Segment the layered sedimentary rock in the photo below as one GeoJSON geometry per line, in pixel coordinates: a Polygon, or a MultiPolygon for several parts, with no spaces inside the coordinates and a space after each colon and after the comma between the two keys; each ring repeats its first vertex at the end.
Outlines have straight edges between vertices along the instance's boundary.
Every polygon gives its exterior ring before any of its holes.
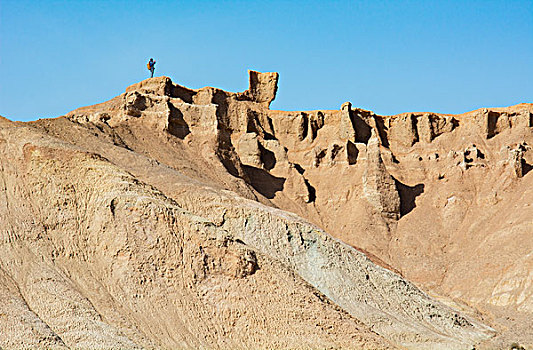
{"type": "Polygon", "coordinates": [[[455,116],[430,113],[410,113],[397,116],[379,116],[346,103],[338,110],[291,112],[268,109],[277,92],[278,73],[250,72],[250,89],[238,94],[210,87],[194,90],[175,84],[168,77],[152,78],[128,87],[125,93],[107,102],[73,111],[64,117],[23,124],[0,120],[0,239],[0,301],[0,343],[1,347],[241,348],[394,348],[489,348],[506,346],[509,342],[532,343],[530,330],[533,298],[531,285],[532,181],[532,105],[525,104],[503,109],[481,110],[455,116]]]}

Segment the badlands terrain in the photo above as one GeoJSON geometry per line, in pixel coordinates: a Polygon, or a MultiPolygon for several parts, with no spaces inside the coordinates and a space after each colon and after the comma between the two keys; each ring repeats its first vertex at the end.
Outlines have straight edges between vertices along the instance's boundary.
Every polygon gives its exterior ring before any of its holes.
{"type": "Polygon", "coordinates": [[[278,74],[249,71],[249,89],[238,94],[210,87],[194,90],[173,83],[169,77],[150,78],[127,88],[125,93],[106,102],[76,110],[62,117],[25,123],[0,118],[0,348],[151,349],[392,349],[509,349],[513,344],[533,349],[533,104],[502,108],[486,108],[459,115],[420,113],[380,116],[345,103],[339,109],[296,112],[270,110],[277,91],[278,74]]]}

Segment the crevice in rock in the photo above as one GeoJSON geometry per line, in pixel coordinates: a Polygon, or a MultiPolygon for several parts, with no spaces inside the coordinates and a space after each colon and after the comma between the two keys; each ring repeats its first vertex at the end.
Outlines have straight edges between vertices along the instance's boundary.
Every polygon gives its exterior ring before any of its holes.
{"type": "Polygon", "coordinates": [[[260,152],[260,159],[263,166],[266,170],[270,170],[274,168],[276,164],[276,158],[274,153],[264,147],[259,143],[258,145],[260,152]]]}
{"type": "Polygon", "coordinates": [[[353,111],[352,113],[353,117],[353,121],[356,133],[356,137],[355,141],[367,144],[371,134],[371,128],[363,117],[357,111],[353,111]]]}
{"type": "Polygon", "coordinates": [[[179,139],[183,139],[190,133],[190,129],[188,124],[184,121],[183,113],[172,104],[168,103],[169,110],[168,131],[171,134],[179,138],[179,139]]]}
{"type": "Polygon", "coordinates": [[[309,196],[308,201],[306,202],[310,203],[314,202],[316,199],[316,189],[311,185],[307,179],[304,179],[305,184],[308,190],[309,196]]]}
{"type": "Polygon", "coordinates": [[[299,174],[303,175],[305,173],[305,169],[300,165],[295,163],[294,165],[293,163],[294,168],[297,170],[299,174]]]}
{"type": "MultiPolygon", "coordinates": [[[[384,147],[389,148],[390,145],[388,139],[388,129],[385,125],[384,120],[383,118],[374,118],[376,126],[377,131],[380,139],[381,145],[384,147]]],[[[368,144],[368,139],[367,142],[368,144]]]]}
{"type": "Polygon", "coordinates": [[[286,179],[284,178],[278,177],[271,175],[268,171],[254,167],[245,165],[244,164],[243,168],[249,179],[251,186],[257,191],[264,196],[269,199],[273,199],[276,193],[283,190],[286,179]]]}
{"type": "Polygon", "coordinates": [[[497,134],[498,134],[497,129],[497,124],[499,116],[498,112],[488,111],[486,115],[487,115],[487,138],[489,139],[493,137],[497,134]]]}
{"type": "Polygon", "coordinates": [[[326,155],[327,154],[327,150],[325,149],[323,149],[315,155],[315,159],[314,163],[315,167],[318,167],[320,164],[322,160],[326,155]]]}
{"type": "Polygon", "coordinates": [[[355,144],[350,141],[348,141],[346,145],[346,149],[347,155],[348,164],[351,165],[355,164],[357,162],[358,154],[359,156],[359,151],[355,145],[355,144]]]}
{"type": "Polygon", "coordinates": [[[418,184],[414,186],[409,186],[402,183],[393,176],[400,199],[400,217],[404,216],[411,212],[416,206],[415,199],[424,192],[425,184],[418,184]]]}
{"type": "Polygon", "coordinates": [[[525,159],[522,158],[521,160],[522,170],[522,177],[526,175],[530,171],[533,169],[533,165],[527,163],[525,159]]]}
{"type": "Polygon", "coordinates": [[[318,132],[318,130],[322,128],[324,124],[324,116],[322,112],[318,111],[316,115],[316,118],[313,114],[309,119],[309,124],[311,131],[311,140],[312,140],[316,139],[318,132]]]}

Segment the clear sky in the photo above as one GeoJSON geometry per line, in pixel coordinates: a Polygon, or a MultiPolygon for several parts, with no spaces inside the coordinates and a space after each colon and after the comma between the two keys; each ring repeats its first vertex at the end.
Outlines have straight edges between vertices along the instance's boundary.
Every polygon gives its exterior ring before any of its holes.
{"type": "Polygon", "coordinates": [[[474,0],[412,1],[393,0],[387,1],[250,1],[50,1],[0,0],[0,115],[13,120],[27,120],[59,116],[78,107],[102,102],[122,93],[127,86],[147,78],[146,61],[151,57],[156,58],[156,75],[167,75],[180,84],[194,88],[210,85],[232,91],[244,91],[247,87],[247,69],[280,72],[278,95],[271,108],[284,110],[337,109],[346,101],[379,114],[393,114],[410,111],[430,111],[446,113],[459,113],[482,107],[504,106],[533,101],[533,0],[478,1],[474,0]]]}

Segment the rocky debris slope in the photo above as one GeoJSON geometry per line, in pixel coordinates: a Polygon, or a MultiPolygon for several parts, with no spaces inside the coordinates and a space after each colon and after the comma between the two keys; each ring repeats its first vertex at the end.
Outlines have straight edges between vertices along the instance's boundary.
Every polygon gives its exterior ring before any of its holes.
{"type": "MultiPolygon", "coordinates": [[[[415,113],[384,117],[344,104],[339,111],[283,112],[268,109],[277,91],[278,74],[250,72],[250,89],[240,94],[209,87],[192,91],[164,77],[145,80],[108,102],[78,109],[61,118],[24,124],[1,121],[0,147],[6,204],[0,208],[0,229],[4,241],[0,266],[6,278],[4,294],[20,317],[28,320],[15,335],[0,339],[0,346],[13,346],[26,329],[38,329],[23,345],[85,347],[110,342],[125,347],[235,348],[264,347],[351,347],[468,348],[489,338],[495,332],[475,319],[494,326],[498,334],[486,347],[512,340],[529,341],[527,326],[531,289],[528,284],[531,219],[527,188],[530,182],[532,105],[521,105],[505,109],[482,110],[459,116],[415,113]],[[512,204],[517,207],[508,222],[497,217],[487,227],[483,213],[505,213],[512,204]],[[390,269],[410,278],[451,307],[437,301],[390,269]],[[37,285],[44,270],[52,293],[43,294],[37,285]],[[496,257],[503,244],[514,260],[496,257]],[[54,307],[39,307],[40,299],[54,307]],[[521,323],[523,328],[504,329],[521,323]],[[482,239],[491,236],[495,244],[482,239]]],[[[0,318],[0,330],[9,327],[0,318]]]]}
{"type": "Polygon", "coordinates": [[[170,198],[99,155],[52,138],[25,126],[3,123],[0,132],[2,144],[0,161],[2,197],[0,210],[2,287],[0,297],[4,300],[0,322],[0,343],[3,348],[35,347],[40,348],[247,348],[259,346],[265,348],[326,348],[388,348],[394,346],[338,307],[289,268],[240,240],[218,224],[185,210],[170,198]]]}
{"type": "MultiPolygon", "coordinates": [[[[297,347],[388,348],[393,344],[422,347],[462,348],[490,335],[490,329],[430,298],[401,277],[374,264],[358,251],[332,238],[321,230],[294,215],[191,181],[185,181],[179,172],[156,163],[150,170],[151,176],[163,176],[170,184],[161,188],[184,192],[179,195],[166,195],[135,176],[120,167],[136,172],[134,165],[142,167],[151,160],[119,146],[107,144],[108,150],[99,154],[45,135],[32,128],[10,123],[2,127],[2,185],[3,189],[1,267],[21,294],[4,296],[18,299],[42,330],[27,339],[2,337],[3,346],[112,347],[247,348],[260,344],[265,347],[297,347]]],[[[24,312],[10,306],[6,314],[23,320],[24,312]]],[[[30,323],[24,327],[39,328],[30,323]]]]}

